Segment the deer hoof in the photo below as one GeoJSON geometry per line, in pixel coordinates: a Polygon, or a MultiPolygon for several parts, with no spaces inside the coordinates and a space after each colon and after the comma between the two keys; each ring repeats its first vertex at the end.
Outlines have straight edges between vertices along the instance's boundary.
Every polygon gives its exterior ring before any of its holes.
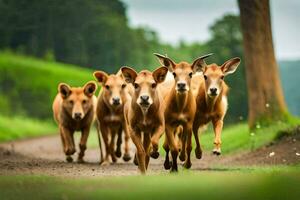
{"type": "Polygon", "coordinates": [[[84,163],[86,162],[82,159],[84,158],[78,158],[77,163],[84,163]]]}
{"type": "Polygon", "coordinates": [[[122,154],[120,150],[119,152],[118,149],[115,153],[116,157],[120,158],[122,154]]]}
{"type": "Polygon", "coordinates": [[[150,156],[155,159],[157,159],[159,156],[159,152],[158,151],[155,151],[151,152],[150,156]]]}
{"type": "Polygon", "coordinates": [[[190,161],[189,162],[185,162],[183,165],[184,168],[189,169],[191,168],[192,164],[190,161]]]}
{"type": "Polygon", "coordinates": [[[164,163],[164,167],[167,171],[168,170],[171,168],[172,163],[169,161],[165,161],[164,163]]]}
{"type": "Polygon", "coordinates": [[[202,157],[202,150],[200,148],[196,148],[195,150],[195,154],[197,159],[201,159],[202,157]]]}
{"type": "Polygon", "coordinates": [[[217,156],[221,155],[221,150],[219,149],[214,149],[212,153],[217,156]]]}
{"type": "Polygon", "coordinates": [[[71,156],[67,156],[66,159],[67,162],[69,163],[73,162],[73,158],[71,156]]]}
{"type": "Polygon", "coordinates": [[[131,156],[128,154],[124,154],[123,159],[126,163],[127,162],[131,160],[131,156]]]}
{"type": "Polygon", "coordinates": [[[185,153],[180,153],[179,157],[180,161],[185,161],[186,158],[185,153]]]}
{"type": "Polygon", "coordinates": [[[135,155],[133,162],[136,166],[138,166],[138,162],[136,157],[135,155]]]}

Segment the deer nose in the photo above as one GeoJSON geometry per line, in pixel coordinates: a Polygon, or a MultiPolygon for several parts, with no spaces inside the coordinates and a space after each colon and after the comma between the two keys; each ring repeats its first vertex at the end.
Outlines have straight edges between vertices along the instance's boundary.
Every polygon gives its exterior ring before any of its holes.
{"type": "Polygon", "coordinates": [[[74,117],[77,121],[78,120],[82,119],[82,113],[78,112],[77,111],[74,115],[74,117]]]}
{"type": "Polygon", "coordinates": [[[186,83],[177,83],[177,85],[178,89],[182,90],[185,89],[186,85],[186,83]]]}
{"type": "Polygon", "coordinates": [[[147,95],[144,95],[140,96],[140,97],[143,102],[147,102],[149,100],[149,96],[147,95]]]}
{"type": "Polygon", "coordinates": [[[217,88],[210,88],[210,91],[212,95],[216,95],[217,93],[217,88]]]}
{"type": "Polygon", "coordinates": [[[120,98],[118,97],[114,97],[112,98],[113,102],[114,105],[119,105],[120,103],[120,98]]]}

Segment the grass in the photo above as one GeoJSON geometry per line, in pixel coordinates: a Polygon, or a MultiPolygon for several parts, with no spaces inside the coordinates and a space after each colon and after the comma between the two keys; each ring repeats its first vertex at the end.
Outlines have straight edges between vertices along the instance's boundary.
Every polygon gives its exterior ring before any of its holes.
{"type": "MultiPolygon", "coordinates": [[[[250,132],[247,123],[242,123],[237,125],[233,125],[226,127],[226,124],[222,135],[222,153],[225,154],[243,151],[250,151],[256,149],[273,141],[278,138],[279,134],[282,134],[282,131],[296,126],[300,124],[300,120],[296,118],[292,118],[289,122],[277,122],[270,126],[263,127],[261,126],[257,126],[256,129],[250,132]]],[[[213,149],[214,134],[212,130],[208,130],[208,131],[200,136],[200,140],[202,144],[202,146],[205,151],[209,151],[213,149]]]]}
{"type": "Polygon", "coordinates": [[[6,141],[31,137],[44,135],[57,132],[57,128],[53,123],[44,121],[36,120],[24,117],[9,117],[1,116],[0,114],[0,140],[1,142],[6,141]]]}
{"type": "Polygon", "coordinates": [[[23,115],[30,116],[35,118],[48,119],[52,118],[51,108],[53,100],[58,91],[57,89],[59,83],[64,82],[75,87],[82,86],[87,82],[94,79],[92,74],[93,70],[91,70],[73,65],[41,60],[35,58],[14,54],[7,52],[0,52],[0,109],[2,115],[23,115]]]}
{"type": "Polygon", "coordinates": [[[1,176],[0,183],[0,194],[3,199],[30,199],[34,196],[35,199],[141,199],[145,200],[150,199],[210,199],[216,200],[225,198],[233,200],[238,199],[250,200],[257,199],[272,199],[276,200],[289,199],[299,199],[300,193],[300,166],[247,168],[239,169],[235,168],[223,170],[222,169],[210,171],[185,171],[179,174],[165,175],[118,177],[76,178],[67,178],[40,176],[1,176]]]}
{"type": "MultiPolygon", "coordinates": [[[[250,131],[246,123],[241,123],[239,124],[226,126],[226,123],[222,135],[222,154],[228,154],[243,151],[249,151],[253,150],[270,143],[275,140],[283,134],[287,134],[286,130],[290,129],[300,124],[300,119],[294,118],[287,122],[278,122],[270,126],[264,127],[258,126],[254,131],[250,131]]],[[[210,126],[204,133],[200,133],[200,139],[201,145],[204,151],[212,151],[213,148],[214,134],[210,126]]],[[[88,140],[88,147],[98,147],[97,133],[93,130],[88,140]]],[[[166,155],[162,147],[161,146],[160,151],[161,155],[166,155]]],[[[163,145],[164,137],[160,141],[160,145],[163,145]]],[[[192,145],[195,147],[195,144],[192,145]]]]}

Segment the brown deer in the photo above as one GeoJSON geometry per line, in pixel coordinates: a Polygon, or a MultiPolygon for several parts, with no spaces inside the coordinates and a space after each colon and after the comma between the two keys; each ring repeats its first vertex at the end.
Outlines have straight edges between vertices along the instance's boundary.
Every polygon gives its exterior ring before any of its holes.
{"type": "Polygon", "coordinates": [[[172,72],[175,80],[172,87],[167,96],[165,102],[166,107],[164,115],[165,115],[165,130],[166,136],[164,146],[163,146],[166,152],[166,156],[164,164],[165,169],[171,169],[171,171],[178,171],[177,160],[179,150],[179,146],[181,142],[181,151],[179,157],[181,161],[184,161],[184,167],[189,169],[192,165],[190,155],[192,148],[192,128],[195,114],[196,110],[196,102],[192,92],[191,85],[192,76],[199,70],[204,59],[211,55],[210,54],[201,57],[197,59],[191,64],[184,62],[176,63],[169,58],[165,56],[159,54],[155,54],[159,60],[162,65],[168,67],[168,71],[172,72]],[[172,166],[170,166],[169,155],[169,151],[171,151],[172,159],[172,166]],[[176,139],[179,137],[177,141],[176,139]]]}
{"type": "Polygon", "coordinates": [[[150,155],[155,158],[159,157],[158,148],[159,139],[164,131],[164,106],[162,97],[159,90],[159,84],[164,81],[168,70],[166,67],[161,67],[157,69],[152,73],[148,70],[144,70],[139,73],[128,67],[122,67],[121,69],[126,82],[131,83],[134,87],[134,92],[131,101],[127,102],[124,109],[125,119],[128,125],[129,132],[132,140],[135,145],[137,150],[136,155],[138,166],[142,174],[145,174],[149,163],[150,155]],[[151,143],[152,145],[152,154],[151,151],[151,143]]]}
{"type": "Polygon", "coordinates": [[[123,161],[128,161],[131,159],[129,151],[129,141],[130,137],[126,127],[124,116],[124,106],[129,97],[129,90],[123,77],[121,71],[116,74],[109,75],[102,71],[94,71],[94,76],[102,87],[101,93],[99,94],[96,113],[100,128],[102,137],[104,141],[106,152],[105,158],[102,157],[100,163],[109,164],[109,155],[114,163],[117,161],[117,157],[121,157],[122,155],[121,149],[123,132],[124,130],[125,136],[125,152],[123,156],[123,161]],[[115,151],[115,139],[117,136],[117,147],[115,151]]]}
{"type": "Polygon", "coordinates": [[[75,131],[81,131],[81,137],[79,145],[80,151],[78,155],[78,162],[80,163],[85,161],[83,159],[86,148],[86,143],[89,135],[90,129],[95,117],[96,99],[94,95],[97,88],[97,86],[95,82],[92,81],[87,83],[82,87],[71,87],[64,83],[60,83],[58,87],[58,93],[54,100],[52,108],[55,121],[56,121],[59,127],[60,133],[61,138],[64,152],[66,156],[66,160],[69,162],[73,161],[72,155],[75,153],[74,134],[75,131]]]}
{"type": "Polygon", "coordinates": [[[213,154],[217,155],[221,155],[221,134],[223,126],[223,120],[226,113],[228,104],[227,99],[228,87],[224,81],[224,77],[235,72],[237,68],[240,63],[240,58],[232,58],[224,63],[223,65],[219,66],[216,64],[205,65],[207,64],[203,61],[200,65],[200,69],[203,73],[203,75],[196,77],[199,79],[192,82],[198,82],[199,86],[198,93],[196,97],[197,110],[196,113],[193,126],[193,131],[196,143],[195,154],[197,159],[201,159],[202,155],[202,151],[198,136],[198,131],[199,127],[203,127],[211,121],[212,122],[215,135],[214,144],[213,154]]]}

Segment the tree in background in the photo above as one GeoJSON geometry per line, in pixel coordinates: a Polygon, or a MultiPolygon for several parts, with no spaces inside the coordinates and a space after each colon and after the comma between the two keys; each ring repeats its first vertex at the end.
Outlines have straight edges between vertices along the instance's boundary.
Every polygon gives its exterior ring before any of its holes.
{"type": "Polygon", "coordinates": [[[244,52],[244,56],[246,67],[246,72],[249,100],[248,98],[249,108],[249,117],[248,117],[250,128],[252,128],[258,123],[269,123],[274,120],[286,120],[288,112],[281,86],[277,64],[275,58],[273,46],[270,15],[270,9],[269,0],[238,0],[240,12],[241,25],[243,36],[244,52]]]}
{"type": "MultiPolygon", "coordinates": [[[[146,36],[145,38],[146,30],[135,29],[129,28],[127,20],[125,6],[121,1],[117,0],[56,0],[31,1],[25,0],[0,0],[0,15],[1,19],[0,30],[0,48],[8,48],[22,53],[39,57],[45,57],[52,53],[54,58],[58,61],[62,62],[75,64],[92,68],[102,69],[108,72],[114,72],[125,64],[137,65],[141,63],[136,55],[140,52],[146,51],[150,48],[146,36]],[[138,61],[134,62],[134,58],[138,61]]],[[[144,64],[150,61],[143,59],[144,64]]]]}

